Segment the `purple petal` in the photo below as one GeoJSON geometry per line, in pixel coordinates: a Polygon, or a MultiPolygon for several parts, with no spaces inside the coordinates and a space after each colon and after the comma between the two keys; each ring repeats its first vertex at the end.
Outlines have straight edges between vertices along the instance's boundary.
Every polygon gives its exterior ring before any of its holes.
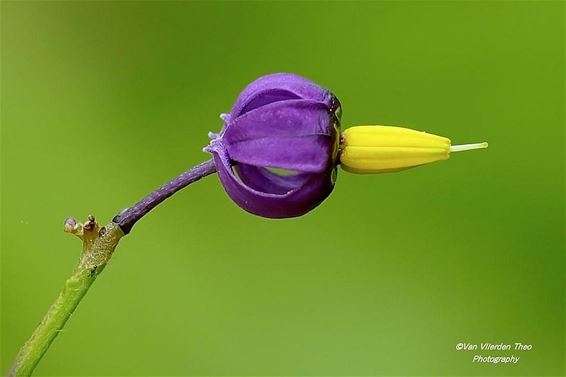
{"type": "Polygon", "coordinates": [[[275,137],[262,138],[240,141],[226,145],[228,154],[232,160],[243,163],[260,167],[268,167],[294,170],[300,172],[321,172],[327,169],[332,162],[331,153],[334,142],[332,136],[320,135],[310,135],[299,137],[275,137]]]}
{"type": "Polygon", "coordinates": [[[302,98],[324,103],[329,109],[333,101],[333,95],[327,90],[307,79],[290,73],[276,73],[261,77],[250,84],[244,89],[238,98],[231,111],[232,118],[234,118],[254,109],[269,103],[281,100],[302,98]]]}
{"type": "Polygon", "coordinates": [[[284,218],[301,216],[314,208],[328,196],[334,187],[330,181],[330,174],[327,172],[305,175],[301,184],[284,193],[274,193],[258,191],[244,184],[233,172],[230,161],[225,151],[220,145],[216,145],[212,153],[218,171],[218,175],[228,195],[242,208],[249,212],[260,216],[272,218],[284,218]]]}
{"type": "Polygon", "coordinates": [[[306,180],[310,177],[311,173],[300,173],[283,176],[276,173],[272,172],[265,168],[244,164],[238,164],[233,168],[242,182],[257,191],[279,194],[284,194],[303,185],[306,180]]]}
{"type": "Polygon", "coordinates": [[[335,133],[332,123],[333,117],[326,106],[322,103],[309,100],[288,100],[271,103],[251,111],[230,121],[227,125],[222,139],[228,144],[237,142],[262,138],[283,137],[292,137],[314,135],[331,135],[335,133]]]}
{"type": "Polygon", "coordinates": [[[238,117],[250,111],[268,104],[281,101],[303,99],[300,96],[286,90],[278,89],[268,89],[256,93],[241,111],[238,115],[238,117]]]}

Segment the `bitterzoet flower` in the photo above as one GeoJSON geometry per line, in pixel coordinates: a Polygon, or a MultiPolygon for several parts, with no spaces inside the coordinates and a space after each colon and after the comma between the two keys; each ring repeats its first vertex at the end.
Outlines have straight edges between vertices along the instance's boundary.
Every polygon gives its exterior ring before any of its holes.
{"type": "Polygon", "coordinates": [[[220,179],[226,191],[233,201],[248,212],[265,217],[282,218],[301,216],[316,207],[332,192],[335,183],[337,166],[341,164],[344,170],[355,173],[376,173],[393,172],[449,158],[450,152],[488,147],[486,143],[451,146],[450,139],[401,127],[385,126],[354,126],[341,133],[340,128],[342,109],[337,97],[326,89],[305,78],[290,73],[278,73],[264,76],[249,84],[239,96],[230,112],[221,116],[224,124],[219,134],[210,133],[211,143],[204,149],[212,155],[220,179]]]}

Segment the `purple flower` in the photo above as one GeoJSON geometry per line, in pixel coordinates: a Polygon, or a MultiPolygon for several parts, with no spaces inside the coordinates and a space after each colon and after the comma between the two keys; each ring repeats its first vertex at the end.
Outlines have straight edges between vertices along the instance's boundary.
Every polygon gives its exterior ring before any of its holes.
{"type": "Polygon", "coordinates": [[[229,114],[221,114],[225,124],[219,134],[210,133],[211,143],[205,150],[212,154],[219,177],[227,193],[240,207],[253,214],[273,218],[281,218],[301,216],[316,207],[331,193],[334,184],[340,133],[340,103],[332,93],[309,80],[293,74],[279,73],[261,77],[247,86],[238,98],[229,114]]]}

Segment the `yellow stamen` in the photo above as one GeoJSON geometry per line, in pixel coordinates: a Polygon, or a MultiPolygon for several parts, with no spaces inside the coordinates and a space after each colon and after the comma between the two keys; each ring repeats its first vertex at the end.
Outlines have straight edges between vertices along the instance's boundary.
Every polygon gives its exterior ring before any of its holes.
{"type": "Polygon", "coordinates": [[[340,161],[343,168],[348,171],[355,173],[378,173],[398,171],[425,164],[449,158],[450,152],[454,152],[484,148],[487,148],[487,143],[481,143],[452,146],[449,139],[431,134],[401,127],[383,126],[358,126],[349,128],[343,132],[341,144],[340,161]]]}

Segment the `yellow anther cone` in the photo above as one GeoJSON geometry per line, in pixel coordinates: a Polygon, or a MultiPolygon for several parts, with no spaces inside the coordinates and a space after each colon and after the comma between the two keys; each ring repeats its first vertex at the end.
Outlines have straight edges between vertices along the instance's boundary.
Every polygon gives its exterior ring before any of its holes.
{"type": "Polygon", "coordinates": [[[451,139],[401,127],[385,126],[356,126],[349,128],[343,132],[341,142],[340,162],[344,170],[351,172],[364,174],[375,173],[393,172],[437,161],[449,159],[450,152],[487,148],[487,143],[483,143],[455,146],[451,146],[451,139]]]}

